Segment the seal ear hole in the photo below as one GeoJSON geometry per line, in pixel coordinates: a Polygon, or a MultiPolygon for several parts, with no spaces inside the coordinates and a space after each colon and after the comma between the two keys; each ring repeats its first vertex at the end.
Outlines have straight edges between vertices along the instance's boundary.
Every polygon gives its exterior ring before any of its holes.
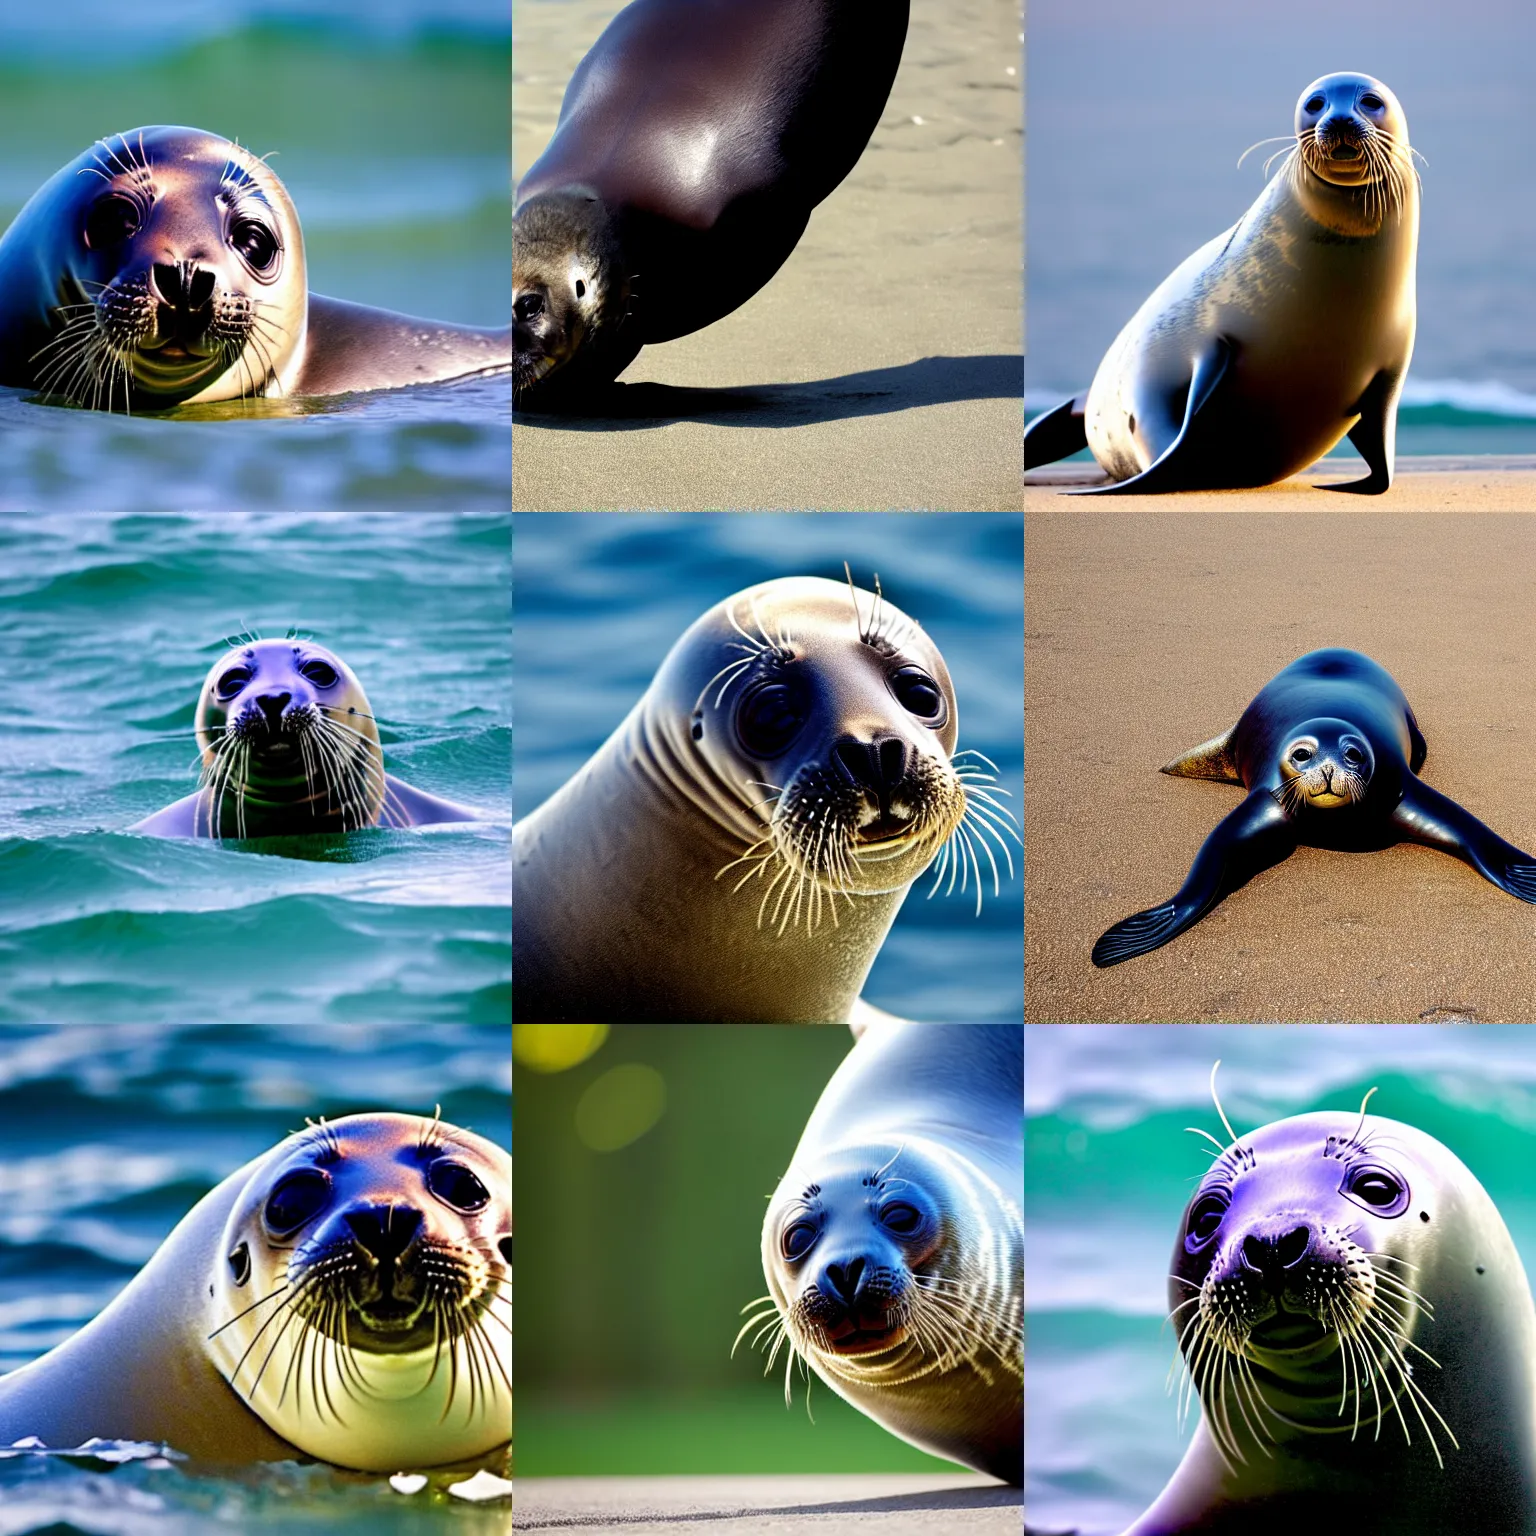
{"type": "Polygon", "coordinates": [[[1420,1220],[1425,1223],[1429,1222],[1431,1218],[1427,1211],[1420,1211],[1420,1220]]]}
{"type": "Polygon", "coordinates": [[[513,1238],[510,1234],[499,1239],[497,1246],[503,1260],[509,1268],[513,1267],[513,1238]]]}
{"type": "Polygon", "coordinates": [[[698,741],[702,739],[704,734],[704,727],[702,717],[702,710],[695,710],[691,718],[690,734],[693,740],[698,741]]]}
{"type": "Polygon", "coordinates": [[[586,286],[583,280],[578,278],[575,283],[575,293],[578,300],[584,298],[586,293],[586,286]]]}
{"type": "Polygon", "coordinates": [[[249,1280],[251,1272],[251,1264],[248,1244],[242,1241],[228,1256],[228,1261],[235,1285],[243,1288],[249,1280]]]}

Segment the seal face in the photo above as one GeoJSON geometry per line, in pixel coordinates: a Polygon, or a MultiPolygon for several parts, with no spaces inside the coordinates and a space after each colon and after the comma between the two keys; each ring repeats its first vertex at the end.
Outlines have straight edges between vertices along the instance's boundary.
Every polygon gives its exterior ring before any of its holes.
{"type": "Polygon", "coordinates": [[[1302,91],[1295,114],[1295,137],[1279,169],[1237,225],[1196,251],[1155,290],[1110,346],[1087,393],[1031,423],[1025,443],[1026,469],[1088,447],[1114,483],[1081,494],[1148,493],[1255,486],[1276,482],[1312,464],[1347,434],[1368,465],[1365,478],[1324,488],[1377,495],[1390,487],[1394,465],[1396,408],[1413,348],[1416,320],[1415,275],[1419,190],[1404,112],[1390,89],[1371,76],[1343,72],[1322,77],[1302,91]]]}
{"type": "Polygon", "coordinates": [[[1250,793],[1209,835],[1180,890],[1168,901],[1127,918],[1109,928],[1094,945],[1093,964],[1107,967],[1149,952],[1178,936],[1255,874],[1287,857],[1299,844],[1361,853],[1409,840],[1450,853],[1516,898],[1536,903],[1536,861],[1417,776],[1428,747],[1401,689],[1383,668],[1358,652],[1334,648],[1310,652],[1284,669],[1261,690],[1232,729],[1164,767],[1164,773],[1241,784],[1250,793]]]}
{"type": "Polygon", "coordinates": [[[103,138],[60,170],[32,197],[0,240],[0,381],[96,409],[154,410],[192,403],[382,387],[456,377],[508,366],[494,332],[426,322],[308,294],[303,241],[298,216],[284,185],[263,161],[235,142],[192,128],[155,125],[103,138]]]}
{"type": "Polygon", "coordinates": [[[634,712],[568,784],[513,828],[517,894],[514,957],[518,1019],[691,1019],[745,1022],[848,1021],[861,984],[908,888],[927,869],[950,891],[977,883],[1011,869],[1012,818],[993,795],[987,760],[956,750],[959,711],[942,655],[918,625],[879,595],[819,578],[783,578],[737,593],[702,616],[675,645],[634,712]]]}
{"type": "Polygon", "coordinates": [[[1013,1483],[1022,1481],[1022,1037],[1016,1026],[896,1026],[870,1026],[829,1085],[769,1206],[761,1247],[769,1294],[737,1338],[755,1330],[773,1357],[786,1341],[791,1362],[797,1354],[840,1396],[908,1441],[1013,1483]]]}
{"type": "Polygon", "coordinates": [[[908,21],[908,0],[633,0],[610,23],[571,77],[553,139],[519,185],[513,223],[514,395],[516,406],[537,410],[579,407],[631,362],[642,347],[696,331],[736,309],[769,280],[794,249],[814,209],[852,170],[877,125],[899,63],[908,21]]]}
{"type": "Polygon", "coordinates": [[[464,1460],[506,1444],[511,1434],[511,1164],[506,1154],[482,1138],[436,1121],[374,1114],[322,1124],[284,1144],[260,1165],[230,1209],[213,1274],[209,1354],[229,1386],[277,1433],[311,1455],[342,1465],[379,1471],[464,1460]]]}
{"type": "Polygon", "coordinates": [[[1307,1510],[1325,1509],[1342,1528],[1423,1533],[1466,1529],[1514,1534],[1528,1530],[1533,1498],[1533,1375],[1536,1317],[1520,1260],[1496,1208],[1474,1176],[1448,1149],[1415,1127],[1364,1113],[1312,1113],[1277,1122],[1224,1145],[1188,1202],[1174,1246],[1168,1295],[1184,1369],[1180,1413],[1198,1392],[1202,1421],[1177,1473],[1127,1536],[1278,1529],[1307,1510]]]}
{"type": "Polygon", "coordinates": [[[476,819],[475,812],[417,790],[386,773],[375,718],[358,678],[337,654],[309,638],[292,636],[284,640],[243,640],[214,662],[205,679],[196,710],[196,738],[202,755],[201,786],[196,793],[136,825],[134,829],[159,835],[251,838],[476,819]]]}

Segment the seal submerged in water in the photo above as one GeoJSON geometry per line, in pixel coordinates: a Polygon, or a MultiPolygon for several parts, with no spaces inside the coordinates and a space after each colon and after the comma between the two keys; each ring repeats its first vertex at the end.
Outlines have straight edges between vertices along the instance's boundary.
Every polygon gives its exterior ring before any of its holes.
{"type": "Polygon", "coordinates": [[[1385,492],[1392,482],[1397,406],[1413,348],[1416,323],[1415,272],[1420,197],[1403,111],[1390,90],[1368,74],[1342,73],[1323,77],[1303,91],[1296,110],[1294,147],[1240,222],[1189,256],[1146,300],[1108,350],[1088,391],[1032,422],[1025,435],[1026,469],[1088,449],[1115,483],[1079,494],[1156,493],[1263,486],[1293,475],[1322,457],[1347,434],[1369,470],[1363,478],[1322,488],[1370,494],[1385,492]]]}
{"type": "Polygon", "coordinates": [[[767,1212],[762,1229],[762,1263],[770,1294],[737,1338],[754,1331],[773,1359],[787,1341],[786,1397],[791,1363],[798,1355],[836,1394],[908,1442],[1016,1485],[1023,1484],[1023,1038],[1021,1026],[876,1024],[866,1029],[823,1091],[767,1212]]]}
{"type": "Polygon", "coordinates": [[[1300,657],[1264,686],[1231,730],[1163,767],[1165,773],[1243,785],[1250,793],[1208,836],[1180,890],[1168,901],[1127,918],[1108,929],[1093,946],[1093,964],[1106,967],[1148,952],[1172,940],[1254,875],[1287,857],[1299,844],[1348,851],[1375,851],[1404,840],[1425,844],[1463,860],[1502,890],[1526,902],[1536,902],[1536,861],[1417,776],[1428,749],[1403,692],[1384,668],[1351,649],[1322,649],[1300,657]]]}
{"type": "Polygon", "coordinates": [[[412,1115],[373,1112],[313,1125],[230,1175],[194,1207],[135,1278],[96,1319],[42,1358],[0,1379],[0,1440],[7,1444],[32,1435],[51,1447],[74,1447],[93,1437],[162,1442],[201,1462],[231,1464],[313,1457],[345,1467],[378,1471],[466,1462],[495,1452],[511,1439],[511,1160],[506,1151],[472,1132],[412,1115]]]}
{"type": "Polygon", "coordinates": [[[299,217],[283,184],[264,161],[232,141],[192,128],[155,125],[104,138],[59,171],[30,199],[0,240],[0,382],[98,409],[158,410],[184,404],[262,397],[333,394],[448,380],[510,367],[510,329],[481,329],[418,319],[309,293],[299,217]]]}
{"type": "Polygon", "coordinates": [[[712,607],[675,643],[642,699],[604,745],[559,791],[514,826],[514,1013],[520,1021],[848,1022],[869,1009],[857,995],[910,887],[931,865],[948,892],[975,882],[978,911],[984,869],[997,889],[1000,865],[1013,873],[1005,838],[1015,835],[979,753],[955,752],[959,721],[953,687],[939,649],[917,624],[880,596],[817,577],[789,577],[758,584],[712,607]]]}
{"type": "Polygon", "coordinates": [[[1473,1174],[1445,1146],[1415,1127],[1364,1113],[1310,1113],[1275,1122],[1240,1139],[1221,1114],[1231,1144],[1208,1137],[1219,1152],[1187,1205],[1174,1246],[1167,1295],[1185,1372],[1201,1403],[1201,1422],[1173,1478],[1124,1536],[1248,1536],[1307,1528],[1417,1536],[1478,1532],[1482,1536],[1529,1536],[1536,1508],[1536,1311],[1518,1254],[1498,1210],[1473,1174]]]}
{"type": "Polygon", "coordinates": [[[196,736],[203,757],[200,789],[134,825],[130,830],[168,837],[261,837],[348,831],[367,826],[403,827],[480,819],[475,811],[417,789],[385,771],[375,718],[360,683],[341,657],[309,638],[242,641],[214,663],[205,680],[197,705],[196,736]]]}
{"type": "Polygon", "coordinates": [[[556,134],[518,187],[513,229],[514,400],[522,409],[576,407],[627,367],[642,347],[690,334],[735,310],[767,282],[793,251],[815,207],[847,176],[868,144],[890,91],[905,41],[909,0],[635,0],[615,17],[577,68],[564,97],[556,134]]]}

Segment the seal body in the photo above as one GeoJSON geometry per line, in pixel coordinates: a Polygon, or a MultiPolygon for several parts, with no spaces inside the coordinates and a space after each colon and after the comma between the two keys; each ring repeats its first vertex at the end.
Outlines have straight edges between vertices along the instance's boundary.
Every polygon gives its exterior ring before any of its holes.
{"type": "Polygon", "coordinates": [[[1022,1027],[894,1024],[867,1028],[822,1093],[764,1219],[761,1254],[771,1300],[793,1347],[837,1394],[911,1444],[1018,1485],[1022,1482],[1023,1405],[1022,1027]]]}
{"type": "Polygon", "coordinates": [[[1240,784],[1249,795],[1206,839],[1181,889],[1170,901],[1127,918],[1104,932],[1093,949],[1094,965],[1110,966],[1167,944],[1253,875],[1288,856],[1300,844],[1350,851],[1373,851],[1408,839],[1457,856],[1505,892],[1536,903],[1536,861],[1417,776],[1427,754],[1426,744],[1403,692],[1383,667],[1358,652],[1334,648],[1311,652],[1286,667],[1261,690],[1231,730],[1165,766],[1164,773],[1240,784]]]}
{"type": "Polygon", "coordinates": [[[514,827],[514,1013],[525,1021],[849,1022],[861,986],[911,884],[934,861],[958,875],[961,835],[1003,845],[985,785],[991,777],[954,760],[958,714],[951,682],[938,647],[915,623],[879,597],[821,578],[773,580],[732,596],[703,615],[678,641],[629,717],[565,786],[514,827]]]}
{"type": "Polygon", "coordinates": [[[225,1465],[311,1456],[343,1466],[377,1471],[470,1461],[504,1448],[511,1436],[511,1162],[506,1152],[469,1131],[408,1115],[365,1114],[311,1127],[230,1175],[182,1220],[147,1265],[95,1320],[44,1357],[0,1379],[0,1432],[7,1443],[32,1435],[54,1447],[76,1447],[92,1437],[162,1441],[198,1461],[225,1465]]]}
{"type": "Polygon", "coordinates": [[[1273,1123],[1227,1147],[1212,1164],[1187,1207],[1173,1251],[1168,1296],[1190,1385],[1201,1397],[1202,1418],[1175,1476],[1126,1536],[1282,1531],[1325,1514],[1328,1529],[1434,1536],[1455,1530],[1527,1536],[1536,1508],[1536,1318],[1522,1265],[1498,1210],[1472,1173],[1443,1145],[1413,1126],[1363,1114],[1310,1113],[1273,1123]]]}
{"type": "Polygon", "coordinates": [[[614,18],[576,70],[565,95],[555,136],[518,187],[514,221],[514,384],[516,403],[537,409],[571,402],[616,377],[642,347],[699,330],[740,306],[771,278],[795,247],[814,209],[849,173],[870,140],[894,80],[908,23],[908,0],[635,0],[614,18]]]}
{"type": "Polygon", "coordinates": [[[478,819],[474,811],[410,786],[385,771],[375,718],[361,684],[341,657],[311,639],[294,637],[284,640],[248,640],[229,650],[209,670],[198,700],[196,733],[203,760],[201,788],[135,825],[131,830],[162,836],[247,838],[348,831],[367,826],[401,827],[478,819]]]}
{"type": "Polygon", "coordinates": [[[1305,469],[1347,436],[1368,464],[1365,478],[1328,488],[1376,494],[1390,487],[1394,463],[1396,409],[1413,348],[1416,322],[1415,274],[1420,195],[1402,109],[1386,86],[1367,75],[1335,73],[1304,90],[1296,112],[1297,143],[1241,221],[1190,255],[1147,299],[1109,348],[1086,395],[1033,422],[1025,438],[1028,468],[1087,446],[1115,484],[1085,494],[1250,487],[1272,483],[1305,469]]]}
{"type": "Polygon", "coordinates": [[[444,380],[508,367],[511,334],[416,319],[307,293],[303,239],[296,210],[283,184],[265,162],[229,140],[191,128],[155,125],[102,139],[60,170],[31,198],[0,240],[0,382],[101,409],[156,410],[183,404],[270,396],[330,394],[444,380]]]}

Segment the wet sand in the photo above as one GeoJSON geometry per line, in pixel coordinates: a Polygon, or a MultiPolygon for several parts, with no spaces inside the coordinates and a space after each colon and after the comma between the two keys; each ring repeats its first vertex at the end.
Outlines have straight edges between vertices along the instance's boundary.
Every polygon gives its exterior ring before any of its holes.
{"type": "MultiPolygon", "coordinates": [[[[513,430],[513,503],[518,510],[787,508],[1005,510],[1019,507],[1023,375],[1021,310],[1022,150],[1019,15],[1013,0],[913,0],[910,30],[892,95],[868,149],[846,181],[817,209],[797,248],[780,272],[741,309],[700,333],[643,351],[622,377],[617,417],[582,420],[519,416],[513,430]]],[[[514,10],[513,164],[519,178],[548,143],[570,73],[619,6],[611,0],[517,0],[514,10]]]]}
{"type": "Polygon", "coordinates": [[[1260,492],[1072,501],[1038,484],[1026,492],[1026,1018],[1036,1021],[1530,1021],[1536,1017],[1536,908],[1511,898],[1450,856],[1406,844],[1373,854],[1346,854],[1303,848],[1235,893],[1168,947],[1102,972],[1088,962],[1093,942],[1109,924],[1173,894],[1205,836],[1241,800],[1240,788],[1161,775],[1160,765],[1230,726],[1265,681],[1297,656],[1322,645],[1347,645],[1375,657],[1403,686],[1429,744],[1423,777],[1516,844],[1536,853],[1536,517],[1504,514],[1536,510],[1536,473],[1468,464],[1408,469],[1384,498],[1331,498],[1298,481],[1260,492]]]}

